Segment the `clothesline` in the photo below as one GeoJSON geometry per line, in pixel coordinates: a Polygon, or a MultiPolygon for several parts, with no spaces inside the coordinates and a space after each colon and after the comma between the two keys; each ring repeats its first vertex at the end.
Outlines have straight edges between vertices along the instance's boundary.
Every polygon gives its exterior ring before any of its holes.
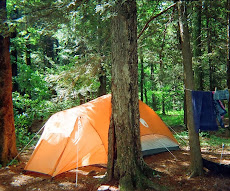
{"type": "MultiPolygon", "coordinates": [[[[187,88],[184,87],[184,90],[189,91],[206,91],[204,90],[194,90],[187,88]]],[[[230,89],[225,89],[223,90],[218,90],[219,91],[223,91],[226,90],[224,91],[228,90],[230,93],[230,89]]],[[[211,92],[216,92],[217,90],[217,88],[214,89],[216,90],[211,92]]],[[[207,89],[207,91],[208,91],[208,90],[207,89]]],[[[211,91],[211,90],[210,89],[210,91],[211,91]]]]}

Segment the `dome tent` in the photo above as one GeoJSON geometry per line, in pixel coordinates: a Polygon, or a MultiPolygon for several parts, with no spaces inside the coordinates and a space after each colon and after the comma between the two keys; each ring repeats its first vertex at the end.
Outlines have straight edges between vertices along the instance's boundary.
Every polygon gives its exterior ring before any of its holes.
{"type": "MultiPolygon", "coordinates": [[[[108,146],[108,134],[111,112],[111,95],[109,94],[98,98],[82,105],[56,113],[50,117],[48,121],[46,122],[44,130],[38,142],[32,155],[25,168],[25,170],[38,172],[55,176],[63,172],[68,171],[77,167],[98,164],[107,164],[108,146]]],[[[169,150],[175,150],[179,148],[176,140],[168,128],[154,111],[143,102],[139,101],[140,119],[140,130],[142,151],[143,155],[148,155],[163,152],[169,150]]]]}

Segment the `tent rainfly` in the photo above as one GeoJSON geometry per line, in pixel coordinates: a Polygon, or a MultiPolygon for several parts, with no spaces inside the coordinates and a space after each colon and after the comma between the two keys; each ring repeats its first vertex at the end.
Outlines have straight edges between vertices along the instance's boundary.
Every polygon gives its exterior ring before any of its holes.
{"type": "MultiPolygon", "coordinates": [[[[108,134],[111,112],[111,95],[109,94],[98,98],[82,105],[66,110],[57,113],[51,116],[47,122],[46,122],[44,130],[38,142],[32,155],[25,168],[25,170],[38,172],[55,176],[66,171],[68,171],[77,167],[98,164],[107,164],[108,144],[108,134]]],[[[179,147],[177,142],[168,128],[154,111],[143,102],[139,101],[140,119],[140,129],[142,152],[144,156],[162,152],[169,150],[177,150],[179,147]]]]}

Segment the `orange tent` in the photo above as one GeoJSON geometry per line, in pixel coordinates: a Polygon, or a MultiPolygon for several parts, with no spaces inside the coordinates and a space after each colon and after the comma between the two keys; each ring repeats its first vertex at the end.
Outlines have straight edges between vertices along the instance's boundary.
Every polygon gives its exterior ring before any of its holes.
{"type": "MultiPolygon", "coordinates": [[[[25,168],[25,170],[38,172],[48,174],[54,176],[77,167],[95,164],[107,164],[108,144],[108,131],[111,113],[111,95],[105,95],[82,105],[63,111],[57,113],[51,116],[49,120],[46,122],[44,130],[40,139],[37,144],[33,153],[25,168]]],[[[165,151],[178,149],[178,144],[177,142],[168,128],[154,111],[143,102],[139,101],[140,117],[140,126],[141,142],[143,155],[148,155],[165,151]]]]}

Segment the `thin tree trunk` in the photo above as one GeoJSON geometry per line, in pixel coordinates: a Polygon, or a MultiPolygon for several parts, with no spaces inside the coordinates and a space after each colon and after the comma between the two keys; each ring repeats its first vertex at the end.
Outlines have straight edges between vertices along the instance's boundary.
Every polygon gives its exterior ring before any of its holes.
{"type": "Polygon", "coordinates": [[[188,28],[186,9],[186,5],[185,2],[180,1],[179,3],[178,1],[179,22],[181,39],[182,43],[182,51],[184,70],[184,74],[185,88],[188,89],[186,92],[186,102],[187,122],[187,126],[189,134],[190,156],[190,166],[191,176],[198,176],[203,174],[203,166],[201,152],[200,148],[199,135],[195,130],[195,126],[193,117],[192,100],[191,91],[188,91],[190,90],[194,90],[194,80],[192,66],[192,54],[190,46],[190,40],[188,28]]]}
{"type": "MultiPolygon", "coordinates": [[[[151,90],[154,91],[154,82],[153,84],[154,78],[154,67],[152,62],[151,64],[151,90]]],[[[152,95],[152,106],[153,110],[155,110],[156,112],[157,108],[155,98],[155,96],[153,92],[152,95]]]]}
{"type": "Polygon", "coordinates": [[[98,97],[106,94],[106,72],[102,65],[101,64],[99,75],[99,79],[100,85],[98,89],[98,97]]]}
{"type": "Polygon", "coordinates": [[[145,100],[144,99],[144,70],[143,57],[143,53],[141,49],[140,58],[141,71],[140,80],[140,85],[141,97],[141,101],[145,100]]]}
{"type": "MultiPolygon", "coordinates": [[[[165,27],[163,35],[163,39],[161,47],[161,50],[159,54],[160,66],[160,82],[162,89],[164,86],[164,74],[163,59],[163,52],[164,48],[165,40],[167,29],[169,22],[168,22],[165,27]]],[[[162,114],[165,115],[166,115],[165,104],[165,93],[163,90],[162,95],[162,114]]]]}
{"type": "MultiPolygon", "coordinates": [[[[15,44],[16,43],[11,43],[11,55],[13,59],[11,60],[12,64],[12,77],[15,78],[17,77],[18,73],[17,61],[18,57],[17,59],[18,53],[17,48],[15,44]]],[[[12,90],[13,92],[18,91],[19,91],[19,86],[15,79],[14,78],[13,85],[13,90],[12,90]]],[[[13,20],[14,19],[18,19],[19,17],[18,9],[14,10],[14,16],[11,15],[11,19],[13,20]]],[[[13,39],[11,38],[16,38],[17,36],[17,32],[16,27],[12,33],[11,32],[10,38],[13,39]]]]}
{"type": "MultiPolygon", "coordinates": [[[[12,98],[12,73],[10,61],[9,44],[9,37],[0,35],[0,163],[4,166],[17,155],[16,142],[15,130],[14,123],[13,107],[12,98]]],[[[1,24],[0,22],[0,27],[6,17],[6,1],[0,1],[0,11],[1,13],[0,18],[1,24]]]]}
{"type": "Polygon", "coordinates": [[[145,96],[145,102],[148,106],[148,101],[147,90],[145,87],[144,90],[145,94],[144,92],[145,96]]]}
{"type": "MultiPolygon", "coordinates": [[[[17,48],[15,45],[13,48],[13,50],[11,50],[11,56],[13,57],[12,64],[12,77],[15,78],[17,77],[18,73],[17,58],[17,53],[18,55],[17,48]]],[[[19,86],[17,82],[15,81],[17,80],[14,80],[13,85],[13,92],[18,91],[19,91],[19,86]]],[[[14,34],[15,38],[17,34],[15,33],[17,33],[15,29],[14,34]]]]}
{"type": "MultiPolygon", "coordinates": [[[[211,43],[211,33],[210,22],[210,18],[209,7],[211,2],[206,0],[205,3],[205,8],[206,20],[207,36],[206,34],[207,38],[207,50],[208,54],[211,54],[212,50],[211,43]]],[[[212,92],[215,88],[215,84],[213,75],[214,73],[214,67],[212,63],[212,60],[209,55],[208,57],[209,71],[209,87],[211,91],[212,89],[212,92]]]]}
{"type": "MultiPolygon", "coordinates": [[[[230,88],[230,0],[227,0],[227,24],[228,22],[227,27],[227,86],[229,90],[230,88]]],[[[230,100],[228,103],[228,118],[230,119],[230,100]]],[[[227,134],[229,134],[230,128],[230,120],[229,121],[229,125],[227,134]]]]}
{"type": "MultiPolygon", "coordinates": [[[[100,53],[101,58],[100,59],[100,66],[99,77],[100,87],[98,89],[98,96],[101,96],[106,94],[106,79],[107,81],[106,75],[106,71],[105,66],[104,68],[102,63],[103,57],[103,48],[102,50],[103,44],[103,38],[102,40],[103,32],[103,26],[102,21],[100,16],[98,14],[97,19],[98,23],[97,32],[98,30],[97,35],[98,45],[98,49],[100,53]]],[[[99,0],[99,3],[101,3],[101,0],[99,0]]]]}
{"type": "MultiPolygon", "coordinates": [[[[32,66],[31,65],[31,47],[30,40],[30,36],[29,34],[27,38],[26,41],[26,65],[32,66]]],[[[27,30],[28,35],[29,33],[27,30]]]]}
{"type": "Polygon", "coordinates": [[[119,180],[121,190],[127,190],[129,191],[137,189],[144,189],[150,185],[149,181],[146,176],[150,176],[153,170],[148,167],[144,161],[142,156],[140,139],[139,116],[138,85],[138,69],[137,46],[137,29],[136,6],[135,0],[126,0],[128,1],[118,0],[116,3],[115,8],[116,16],[114,16],[112,23],[112,88],[111,86],[112,94],[112,113],[109,131],[109,145],[108,154],[107,177],[108,181],[115,179],[119,180]]]}
{"type": "Polygon", "coordinates": [[[200,0],[193,3],[195,4],[194,11],[194,24],[193,28],[194,40],[194,57],[196,58],[197,64],[196,68],[195,68],[196,84],[198,90],[204,90],[204,74],[202,64],[202,60],[200,59],[201,53],[201,21],[202,5],[202,1],[200,0]]]}

